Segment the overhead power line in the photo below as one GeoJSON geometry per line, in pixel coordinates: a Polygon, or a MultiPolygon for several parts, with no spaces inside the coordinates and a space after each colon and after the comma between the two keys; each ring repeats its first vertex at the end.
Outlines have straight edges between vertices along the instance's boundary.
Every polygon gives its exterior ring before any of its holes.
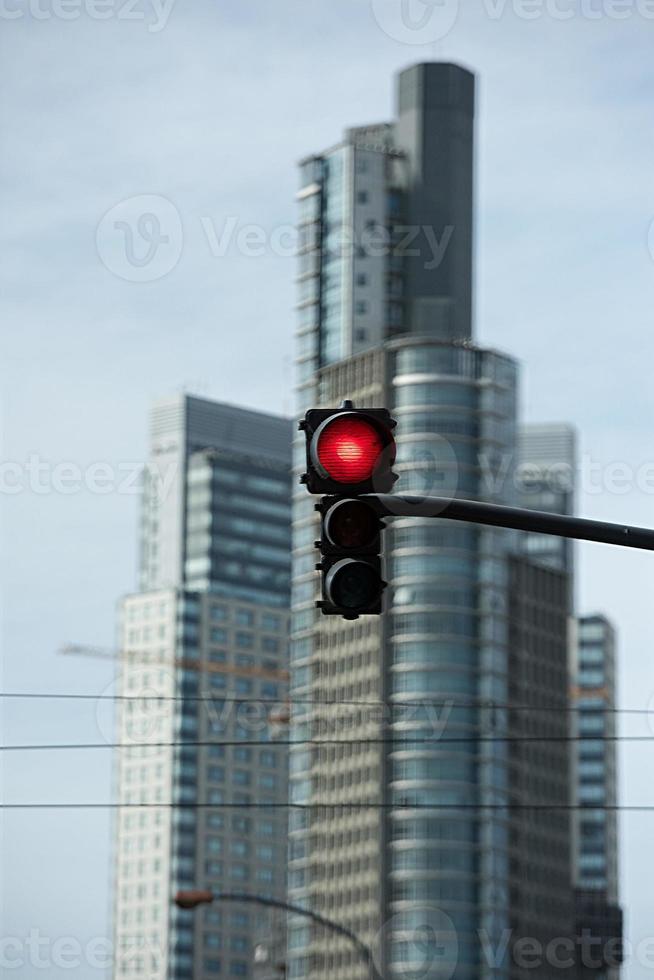
{"type": "Polygon", "coordinates": [[[0,803],[0,810],[48,809],[53,810],[88,809],[213,809],[217,810],[241,809],[280,810],[286,809],[305,810],[334,809],[339,810],[448,811],[593,811],[654,812],[654,804],[633,804],[597,805],[593,804],[501,803],[488,803],[433,804],[350,802],[337,803],[324,801],[307,804],[284,802],[261,802],[225,803],[217,804],[206,802],[151,802],[123,803],[113,801],[109,802],[76,802],[68,803],[48,802],[0,803]]]}
{"type": "MultiPolygon", "coordinates": [[[[177,702],[235,704],[261,704],[279,707],[298,705],[317,707],[327,706],[368,707],[387,707],[392,708],[421,707],[482,708],[502,710],[547,713],[574,713],[593,709],[572,705],[529,705],[494,702],[489,700],[459,701],[452,699],[426,697],[420,700],[406,700],[374,699],[364,700],[332,699],[306,699],[282,696],[277,698],[253,696],[247,697],[222,696],[218,691],[215,695],[191,695],[89,694],[38,692],[0,692],[0,699],[23,699],[137,702],[177,702]]],[[[609,707],[603,705],[595,710],[613,714],[628,714],[654,717],[654,709],[609,707]]],[[[593,694],[589,691],[588,698],[593,700],[593,694]]]]}
{"type": "Polygon", "coordinates": [[[654,742],[654,735],[618,735],[608,736],[586,735],[488,735],[481,734],[427,738],[386,737],[380,738],[317,738],[282,740],[272,739],[197,740],[137,742],[54,743],[34,744],[18,744],[0,745],[0,751],[21,751],[119,749],[191,747],[262,747],[269,748],[298,745],[322,746],[347,745],[427,745],[437,748],[444,744],[495,743],[513,743],[624,742],[647,743],[654,742]]]}

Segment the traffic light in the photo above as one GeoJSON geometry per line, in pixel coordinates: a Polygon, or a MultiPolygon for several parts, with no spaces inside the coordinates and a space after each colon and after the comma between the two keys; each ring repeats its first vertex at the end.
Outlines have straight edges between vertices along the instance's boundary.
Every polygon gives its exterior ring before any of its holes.
{"type": "Polygon", "coordinates": [[[307,473],[301,478],[311,493],[325,495],[316,509],[321,512],[321,538],[315,545],[320,549],[321,561],[316,567],[322,574],[322,597],[318,603],[324,614],[354,619],[363,614],[380,614],[382,595],[386,585],[382,577],[381,542],[382,523],[372,502],[359,495],[390,492],[397,478],[392,469],[396,453],[393,431],[396,424],[386,409],[355,409],[351,402],[344,402],[338,410],[309,410],[300,425],[306,436],[307,473]]]}
{"type": "Polygon", "coordinates": [[[391,470],[395,460],[395,442],[392,431],[396,424],[386,409],[354,409],[352,402],[344,402],[339,410],[309,410],[299,427],[305,431],[307,470],[302,479],[311,494],[357,494],[390,492],[397,477],[391,470]]]}
{"type": "Polygon", "coordinates": [[[315,544],[320,548],[321,560],[317,567],[322,573],[322,598],[317,602],[325,615],[342,615],[345,619],[354,619],[363,614],[380,614],[382,610],[381,600],[386,583],[382,580],[381,547],[381,533],[383,526],[371,504],[362,499],[325,497],[317,507],[322,512],[321,539],[315,544]]]}

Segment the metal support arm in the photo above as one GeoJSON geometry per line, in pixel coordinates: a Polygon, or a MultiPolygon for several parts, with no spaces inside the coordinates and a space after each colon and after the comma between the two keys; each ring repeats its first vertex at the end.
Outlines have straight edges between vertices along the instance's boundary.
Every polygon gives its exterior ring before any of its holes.
{"type": "Polygon", "coordinates": [[[513,529],[581,540],[598,542],[638,549],[654,551],[654,530],[548,513],[474,501],[441,497],[425,497],[385,494],[372,494],[361,497],[371,505],[380,517],[405,517],[438,518],[513,529]]]}

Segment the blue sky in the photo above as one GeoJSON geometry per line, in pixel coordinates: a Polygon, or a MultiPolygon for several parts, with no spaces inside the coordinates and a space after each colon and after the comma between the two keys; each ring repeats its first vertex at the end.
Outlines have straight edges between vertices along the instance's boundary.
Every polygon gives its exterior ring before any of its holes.
{"type": "MultiPolygon", "coordinates": [[[[654,213],[654,63],[651,57],[654,21],[642,3],[560,0],[530,6],[494,0],[429,9],[415,0],[416,24],[426,12],[424,31],[400,29],[399,0],[282,1],[173,4],[165,22],[151,3],[140,0],[128,21],[123,0],[111,0],[99,21],[89,0],[65,8],[78,17],[65,21],[56,0],[6,1],[0,13],[2,172],[2,292],[4,309],[1,372],[2,456],[21,467],[33,456],[52,467],[67,462],[85,473],[96,462],[123,474],[145,457],[148,410],[153,398],[181,389],[249,406],[292,412],[293,261],[267,245],[260,256],[247,255],[232,241],[223,256],[213,255],[205,229],[257,225],[269,236],[295,219],[296,159],[336,141],[345,126],[388,118],[392,110],[392,73],[417,59],[454,59],[479,73],[478,153],[477,338],[516,355],[523,364],[522,409],[530,420],[570,420],[578,426],[584,458],[604,475],[580,496],[580,514],[654,526],[651,353],[654,262],[647,242],[654,213]],[[127,281],[114,271],[98,228],[104,215],[126,199],[163,196],[180,216],[176,261],[170,272],[151,282],[127,281]],[[642,475],[623,491],[616,463],[642,475]]],[[[5,690],[101,692],[112,680],[112,667],[103,661],[65,659],[55,652],[66,640],[113,645],[115,599],[135,586],[137,498],[133,492],[36,492],[27,482],[22,492],[2,496],[2,682],[5,690]]],[[[105,813],[31,811],[3,815],[3,933],[24,939],[32,928],[52,938],[108,935],[110,817],[105,813]]],[[[590,546],[580,549],[580,608],[606,610],[620,627],[620,703],[646,709],[654,692],[651,556],[590,546]]],[[[110,753],[13,756],[4,762],[4,800],[107,800],[111,793],[110,753]]],[[[97,739],[96,705],[24,703],[2,706],[2,741],[97,739]]],[[[650,934],[653,815],[622,815],[623,897],[634,944],[650,934]]],[[[654,803],[648,779],[653,746],[622,747],[621,801],[654,803]]],[[[654,734],[646,719],[622,719],[622,733],[654,734]]],[[[27,962],[13,977],[29,980],[44,973],[27,962]]],[[[653,972],[633,961],[625,974],[632,980],[653,972]]],[[[83,969],[60,973],[88,977],[83,969]]]]}

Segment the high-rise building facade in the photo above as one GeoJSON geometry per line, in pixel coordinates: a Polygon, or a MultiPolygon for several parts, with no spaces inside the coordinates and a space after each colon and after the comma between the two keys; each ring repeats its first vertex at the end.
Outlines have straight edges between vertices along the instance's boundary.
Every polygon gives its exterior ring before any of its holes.
{"type": "MultiPolygon", "coordinates": [[[[616,793],[615,654],[615,632],[611,624],[603,615],[583,616],[578,623],[577,659],[573,693],[580,718],[579,731],[587,739],[579,743],[578,756],[579,800],[582,804],[614,807],[617,801],[616,793]]],[[[610,901],[616,902],[618,894],[617,859],[617,817],[614,810],[604,813],[599,809],[588,817],[585,813],[580,816],[577,880],[580,890],[604,890],[610,901]]]]}
{"type": "Polygon", "coordinates": [[[568,695],[571,622],[569,607],[569,574],[547,563],[540,564],[520,555],[510,560],[509,601],[510,630],[509,683],[510,780],[512,799],[518,806],[511,821],[510,870],[510,918],[513,950],[519,949],[522,942],[542,952],[535,957],[511,956],[511,980],[552,980],[576,977],[576,962],[569,951],[556,944],[565,941],[570,948],[574,932],[573,860],[572,759],[570,736],[573,730],[568,695]]]}
{"type": "Polygon", "coordinates": [[[577,816],[576,843],[577,930],[580,937],[585,930],[595,940],[595,946],[587,949],[580,976],[584,980],[616,980],[622,958],[622,914],[619,904],[618,884],[617,817],[616,727],[615,632],[610,622],[602,615],[583,616],[578,622],[577,654],[573,676],[573,703],[577,710],[579,740],[576,755],[577,799],[580,809],[577,816]]]}
{"type": "MultiPolygon", "coordinates": [[[[618,898],[617,847],[617,783],[615,733],[616,677],[614,628],[603,615],[572,618],[568,644],[568,671],[570,686],[568,734],[573,738],[570,756],[571,800],[576,808],[570,834],[575,907],[578,970],[580,978],[616,978],[621,960],[622,916],[618,898]]],[[[522,506],[567,515],[574,514],[577,465],[576,436],[573,428],[564,424],[532,424],[521,427],[519,442],[519,482],[522,506]]],[[[547,568],[573,572],[574,546],[572,540],[528,533],[521,538],[522,551],[535,563],[547,568]]],[[[573,580],[570,574],[569,615],[575,617],[573,580]]],[[[527,697],[536,690],[530,683],[522,695],[527,697]]],[[[536,703],[532,724],[539,717],[536,703]]]]}
{"type": "MultiPolygon", "coordinates": [[[[577,438],[575,428],[565,423],[532,423],[520,426],[518,436],[518,450],[519,468],[518,473],[519,505],[526,508],[570,516],[575,513],[576,476],[577,472],[577,438]]],[[[574,540],[529,532],[521,537],[522,547],[530,560],[569,572],[571,583],[574,582],[574,540]]],[[[571,593],[570,599],[572,611],[574,597],[571,593]]]]}
{"type": "Polygon", "coordinates": [[[139,586],[142,591],[188,585],[233,597],[284,606],[289,582],[268,589],[268,570],[287,569],[288,507],[278,484],[288,477],[292,425],[291,420],[183,394],[160,401],[155,404],[150,421],[150,455],[145,469],[141,521],[141,549],[139,586]],[[261,537],[255,525],[262,516],[262,543],[278,548],[275,555],[260,555],[255,547],[261,537]],[[236,555],[248,560],[239,568],[229,562],[236,555]],[[210,505],[208,495],[221,500],[219,507],[210,505]],[[250,515],[250,523],[240,517],[250,515]]]}
{"type": "MultiPolygon", "coordinates": [[[[295,747],[291,754],[291,801],[310,806],[291,813],[289,881],[291,900],[345,924],[373,948],[384,977],[400,977],[424,966],[425,950],[413,941],[422,928],[446,937],[432,952],[457,980],[510,977],[510,956],[496,956],[515,922],[512,905],[513,885],[525,869],[525,851],[515,849],[516,820],[507,804],[525,802],[510,782],[517,763],[509,749],[512,633],[534,610],[510,608],[511,554],[519,550],[518,536],[504,530],[409,518],[396,519],[385,533],[387,591],[385,616],[350,623],[322,618],[316,612],[313,540],[317,535],[312,501],[301,488],[295,498],[291,663],[292,697],[321,703],[294,713],[292,731],[297,739],[332,732],[342,743],[295,747]]],[[[517,503],[517,367],[511,358],[472,343],[472,281],[474,76],[449,63],[414,65],[399,76],[396,121],[348,130],[341,144],[301,164],[298,359],[300,412],[311,406],[335,407],[346,397],[358,406],[389,406],[397,420],[399,491],[517,503]]],[[[290,931],[288,975],[291,980],[357,980],[368,975],[351,945],[298,920],[290,931]]],[[[567,702],[567,676],[561,670],[568,608],[565,600],[550,630],[549,648],[559,666],[542,679],[541,691],[567,702]]],[[[566,893],[553,927],[570,935],[570,875],[559,874],[548,898],[566,893]]],[[[570,787],[566,754],[559,753],[556,792],[565,799],[570,787]]],[[[550,606],[567,594],[566,571],[550,590],[550,606]]],[[[303,443],[298,438],[294,471],[303,472],[303,443]]],[[[543,826],[538,844],[548,844],[548,828],[543,826]]],[[[562,828],[551,829],[552,840],[560,843],[562,828]]]]}
{"type": "Polygon", "coordinates": [[[139,977],[184,980],[253,975],[254,949],[261,933],[261,918],[249,907],[221,904],[187,913],[172,906],[171,898],[178,889],[199,887],[284,897],[286,890],[286,854],[287,748],[275,744],[269,713],[287,697],[288,675],[291,423],[287,420],[186,396],[157,405],[152,415],[152,451],[143,505],[141,591],[121,603],[119,637],[123,658],[118,691],[126,700],[120,702],[117,790],[115,902],[116,980],[139,977]]]}

